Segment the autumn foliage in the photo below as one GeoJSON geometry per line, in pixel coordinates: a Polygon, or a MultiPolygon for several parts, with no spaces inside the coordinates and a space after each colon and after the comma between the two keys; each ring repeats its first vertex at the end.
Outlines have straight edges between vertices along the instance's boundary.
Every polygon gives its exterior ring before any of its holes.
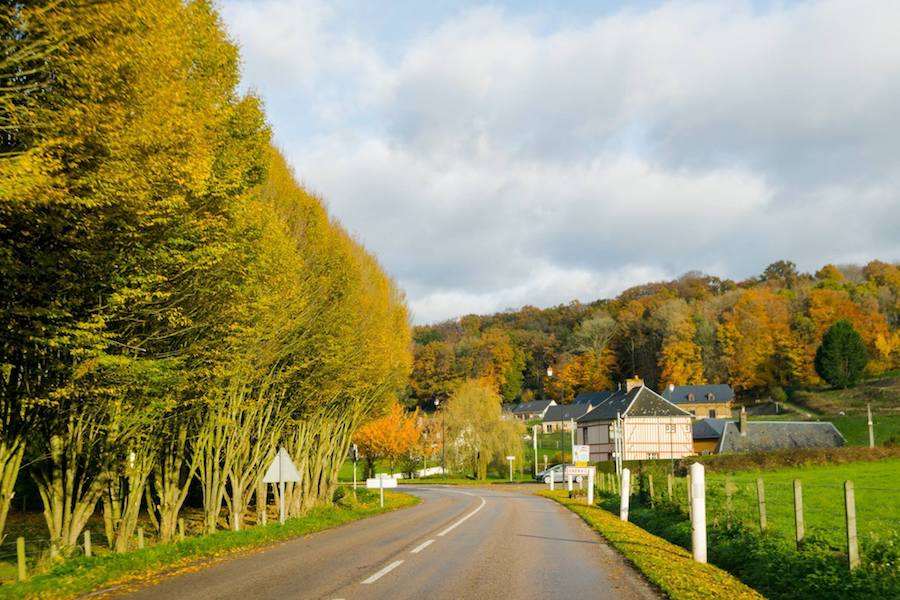
{"type": "Polygon", "coordinates": [[[390,407],[387,413],[363,425],[354,435],[353,440],[358,445],[360,453],[365,459],[369,476],[375,476],[375,461],[380,460],[388,460],[392,474],[397,462],[403,457],[422,450],[424,442],[422,421],[418,410],[411,412],[407,411],[395,401],[390,407]]]}

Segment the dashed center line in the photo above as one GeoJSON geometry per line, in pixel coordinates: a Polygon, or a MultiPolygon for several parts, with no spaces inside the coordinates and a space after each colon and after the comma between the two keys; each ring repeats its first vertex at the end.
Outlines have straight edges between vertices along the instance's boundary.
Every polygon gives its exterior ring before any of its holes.
{"type": "Polygon", "coordinates": [[[361,583],[363,584],[369,584],[373,583],[400,565],[405,561],[402,560],[397,560],[390,564],[385,567],[368,578],[361,583]]]}
{"type": "Polygon", "coordinates": [[[418,546],[409,553],[414,554],[416,554],[420,552],[426,548],[428,546],[434,542],[434,539],[429,539],[418,546]]]}

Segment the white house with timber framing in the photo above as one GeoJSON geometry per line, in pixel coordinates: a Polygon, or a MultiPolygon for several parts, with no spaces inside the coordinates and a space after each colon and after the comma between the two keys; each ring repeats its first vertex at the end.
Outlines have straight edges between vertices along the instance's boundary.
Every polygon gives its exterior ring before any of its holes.
{"type": "Polygon", "coordinates": [[[680,458],[694,454],[692,430],[692,418],[690,414],[643,385],[643,381],[636,378],[627,381],[624,389],[619,389],[576,421],[576,443],[590,446],[590,462],[612,460],[615,449],[615,431],[622,430],[622,460],[643,460],[680,458]]]}

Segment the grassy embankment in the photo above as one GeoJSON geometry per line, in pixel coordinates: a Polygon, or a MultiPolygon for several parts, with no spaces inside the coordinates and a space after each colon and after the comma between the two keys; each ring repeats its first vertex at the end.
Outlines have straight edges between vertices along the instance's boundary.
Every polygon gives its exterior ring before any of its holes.
{"type": "Polygon", "coordinates": [[[0,599],[13,598],[70,598],[102,589],[123,585],[141,585],[158,578],[163,574],[198,568],[202,564],[237,552],[258,549],[267,545],[334,527],[373,515],[413,505],[420,500],[407,494],[385,491],[385,508],[380,508],[378,495],[360,490],[355,501],[349,494],[331,506],[314,508],[304,516],[290,519],[282,527],[276,522],[265,527],[251,527],[238,531],[221,531],[210,535],[186,538],[183,542],[151,546],[144,549],[121,554],[108,553],[90,558],[80,557],[70,559],[23,583],[12,583],[0,586],[0,599]]]}
{"type": "Polygon", "coordinates": [[[586,506],[583,499],[573,500],[568,498],[566,493],[544,491],[539,493],[562,504],[577,514],[602,535],[649,579],[673,600],[748,599],[762,599],[761,595],[726,572],[712,565],[695,562],[688,551],[661,538],[650,534],[637,526],[620,520],[617,516],[600,508],[586,506]]]}
{"type": "MultiPolygon", "coordinates": [[[[881,460],[829,465],[809,465],[780,469],[708,472],[707,501],[710,561],[729,571],[770,598],[900,598],[900,505],[896,501],[900,488],[900,457],[881,460]],[[848,568],[842,481],[854,481],[862,567],[852,572],[848,568]],[[806,530],[805,543],[800,551],[795,547],[792,484],[794,478],[802,481],[806,530]],[[764,480],[768,529],[761,534],[759,525],[755,481],[760,477],[764,480]],[[736,484],[731,511],[726,508],[725,489],[726,477],[736,484]]],[[[645,470],[643,479],[636,482],[630,517],[634,523],[685,548],[690,547],[690,524],[687,514],[686,480],[678,478],[674,502],[669,503],[665,497],[665,479],[655,485],[657,501],[654,509],[648,503],[645,470]]],[[[611,511],[618,511],[618,496],[601,497],[601,505],[611,511]]]]}

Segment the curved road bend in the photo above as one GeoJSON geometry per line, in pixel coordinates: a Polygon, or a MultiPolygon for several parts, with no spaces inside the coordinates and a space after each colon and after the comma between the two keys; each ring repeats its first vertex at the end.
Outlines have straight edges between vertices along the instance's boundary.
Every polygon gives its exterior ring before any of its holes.
{"type": "Polygon", "coordinates": [[[375,599],[540,599],[552,597],[578,598],[655,599],[660,597],[606,542],[571,512],[549,500],[500,488],[465,488],[406,486],[402,489],[423,498],[422,504],[286,542],[265,550],[216,563],[196,571],[165,577],[157,584],[128,593],[122,588],[115,595],[133,600],[152,599],[194,600],[375,599]]]}

